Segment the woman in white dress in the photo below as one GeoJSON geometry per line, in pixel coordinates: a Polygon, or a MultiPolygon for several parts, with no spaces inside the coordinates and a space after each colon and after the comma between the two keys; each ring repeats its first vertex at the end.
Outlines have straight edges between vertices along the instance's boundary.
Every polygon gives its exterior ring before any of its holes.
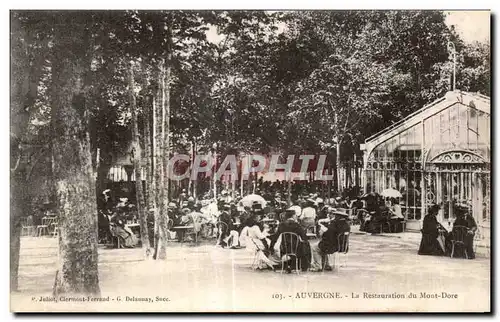
{"type": "Polygon", "coordinates": [[[269,249],[270,240],[267,238],[269,234],[266,230],[261,228],[255,218],[251,217],[246,221],[246,225],[241,232],[240,240],[240,244],[245,246],[247,250],[252,251],[255,255],[255,259],[253,265],[254,268],[259,269],[273,269],[280,265],[279,254],[279,244],[275,245],[275,251],[271,253],[269,249]]]}

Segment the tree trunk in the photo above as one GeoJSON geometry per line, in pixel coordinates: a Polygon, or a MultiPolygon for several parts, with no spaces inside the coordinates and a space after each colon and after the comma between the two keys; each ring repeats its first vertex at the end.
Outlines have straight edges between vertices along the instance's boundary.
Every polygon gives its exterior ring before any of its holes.
{"type": "Polygon", "coordinates": [[[70,14],[62,14],[55,37],[54,44],[52,103],[51,123],[53,136],[53,175],[56,186],[56,207],[58,216],[59,238],[59,259],[54,286],[54,295],[65,294],[100,294],[98,269],[97,232],[97,215],[95,181],[93,174],[88,125],[88,117],[82,85],[85,70],[91,66],[87,66],[81,50],[87,48],[84,22],[75,22],[76,18],[70,14]]]}
{"type": "Polygon", "coordinates": [[[18,291],[18,274],[21,237],[21,222],[29,213],[29,204],[28,200],[31,187],[26,170],[27,160],[22,144],[26,142],[30,115],[37,97],[39,82],[45,61],[46,47],[47,43],[43,43],[39,48],[40,52],[32,52],[33,39],[31,30],[21,30],[21,27],[14,25],[15,21],[12,21],[13,27],[22,34],[23,44],[20,49],[14,46],[15,39],[11,38],[11,70],[10,135],[11,168],[10,173],[10,226],[11,230],[10,243],[10,291],[18,291]]]}
{"type": "Polygon", "coordinates": [[[18,271],[19,265],[20,243],[20,239],[22,226],[21,225],[23,216],[26,212],[28,203],[26,199],[27,195],[26,190],[29,186],[25,180],[25,176],[23,172],[19,172],[11,174],[11,198],[10,211],[11,209],[10,228],[11,235],[10,242],[10,287],[11,291],[18,291],[18,271]]]}
{"type": "Polygon", "coordinates": [[[244,158],[242,158],[240,162],[241,167],[240,172],[240,197],[243,197],[243,195],[244,189],[243,191],[244,185],[244,180],[243,176],[244,172],[244,166],[243,162],[244,158]]]}
{"type": "Polygon", "coordinates": [[[334,138],[334,139],[336,147],[336,159],[335,163],[336,175],[335,185],[334,187],[336,192],[338,193],[340,192],[341,184],[341,177],[340,158],[340,143],[338,137],[334,138]]]}
{"type": "MultiPolygon", "coordinates": [[[[288,206],[291,206],[292,205],[291,194],[291,189],[292,181],[289,179],[287,182],[287,200],[288,206]]],[[[285,179],[286,177],[286,170],[285,172],[285,179]]]]}
{"type": "Polygon", "coordinates": [[[157,187],[158,193],[157,197],[158,213],[157,221],[158,231],[156,258],[162,260],[166,259],[167,227],[168,218],[165,209],[166,211],[165,199],[168,199],[167,182],[165,169],[165,154],[167,150],[165,138],[166,130],[165,125],[166,127],[165,88],[165,67],[163,62],[160,67],[159,77],[160,101],[160,107],[158,110],[158,125],[159,129],[157,134],[158,140],[158,148],[156,166],[157,164],[156,174],[159,178],[157,176],[157,187]]]}
{"type": "Polygon", "coordinates": [[[129,91],[132,129],[133,135],[133,163],[135,176],[136,198],[136,202],[140,225],[140,232],[142,248],[145,259],[150,258],[150,248],[147,224],[147,216],[145,203],[145,199],[143,191],[142,177],[141,152],[140,138],[138,126],[138,114],[135,94],[134,89],[135,82],[134,81],[133,65],[131,63],[129,73],[129,91]]]}
{"type": "MultiPolygon", "coordinates": [[[[330,201],[331,197],[331,183],[332,185],[331,181],[327,181],[328,191],[327,189],[327,194],[328,202],[330,201]]],[[[330,165],[328,168],[328,174],[331,175],[333,171],[332,172],[332,168],[330,165]]]]}
{"type": "Polygon", "coordinates": [[[354,157],[354,177],[355,175],[354,182],[354,186],[358,187],[359,185],[360,187],[359,180],[358,165],[357,160],[357,156],[355,152],[354,157]]]}
{"type": "Polygon", "coordinates": [[[170,93],[172,61],[171,30],[171,26],[167,26],[167,54],[166,65],[162,86],[163,91],[162,96],[163,128],[164,151],[163,152],[163,170],[165,181],[163,196],[163,202],[162,217],[160,221],[160,228],[161,246],[160,259],[166,259],[166,252],[168,237],[167,239],[168,223],[169,218],[168,216],[167,207],[169,203],[170,178],[168,178],[168,164],[170,157],[170,93]]]}
{"type": "Polygon", "coordinates": [[[98,166],[96,181],[96,187],[97,193],[98,195],[104,191],[106,186],[107,178],[107,176],[111,167],[111,165],[109,162],[112,160],[105,160],[104,162],[100,162],[98,166]]]}
{"type": "Polygon", "coordinates": [[[213,186],[213,196],[214,200],[217,200],[217,189],[216,180],[217,162],[217,153],[215,149],[213,152],[213,170],[212,174],[213,186]]]}
{"type": "Polygon", "coordinates": [[[151,154],[152,148],[152,144],[150,134],[150,109],[147,98],[145,100],[144,113],[144,128],[143,143],[145,150],[146,167],[145,194],[146,206],[148,210],[153,206],[152,198],[153,194],[152,193],[152,175],[153,177],[152,169],[151,154]]]}
{"type": "Polygon", "coordinates": [[[154,211],[154,256],[153,256],[155,260],[157,256],[158,247],[159,229],[158,225],[159,211],[158,198],[160,191],[160,187],[159,182],[161,175],[160,169],[158,167],[158,160],[162,157],[158,154],[160,153],[158,147],[159,142],[158,137],[158,110],[157,103],[158,93],[153,97],[152,108],[152,160],[151,171],[152,175],[151,200],[154,211]]]}
{"type": "MultiPolygon", "coordinates": [[[[196,156],[197,147],[196,146],[196,142],[193,138],[192,145],[192,150],[191,155],[192,153],[191,160],[191,172],[194,164],[194,160],[196,156]]],[[[196,201],[197,195],[197,184],[198,178],[194,178],[196,179],[192,181],[193,197],[196,201]]],[[[188,179],[191,180],[191,178],[188,179]]]]}

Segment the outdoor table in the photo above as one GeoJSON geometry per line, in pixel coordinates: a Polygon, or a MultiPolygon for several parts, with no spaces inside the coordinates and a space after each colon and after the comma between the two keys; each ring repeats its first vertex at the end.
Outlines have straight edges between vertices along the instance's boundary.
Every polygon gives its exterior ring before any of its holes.
{"type": "MultiPolygon", "coordinates": [[[[186,230],[193,229],[194,231],[194,227],[193,225],[190,225],[186,226],[175,226],[170,229],[174,231],[177,230],[183,230],[188,231],[186,230]]],[[[181,243],[185,242],[184,241],[185,234],[184,233],[182,240],[181,238],[181,243]]]]}

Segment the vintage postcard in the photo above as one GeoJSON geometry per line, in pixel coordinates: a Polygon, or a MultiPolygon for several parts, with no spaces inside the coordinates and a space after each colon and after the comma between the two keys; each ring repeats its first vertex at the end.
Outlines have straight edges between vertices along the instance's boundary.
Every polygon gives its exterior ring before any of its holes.
{"type": "Polygon", "coordinates": [[[95,10],[51,11],[10,10],[10,310],[18,312],[491,312],[490,248],[491,186],[491,81],[490,11],[381,10],[251,11],[95,10]]]}

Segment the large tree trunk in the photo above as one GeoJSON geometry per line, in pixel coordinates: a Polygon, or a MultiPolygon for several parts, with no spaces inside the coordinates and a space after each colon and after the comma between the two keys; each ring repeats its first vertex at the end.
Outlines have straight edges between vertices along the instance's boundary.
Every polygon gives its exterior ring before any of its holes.
{"type": "Polygon", "coordinates": [[[11,200],[10,208],[11,212],[10,225],[10,231],[11,235],[10,242],[10,287],[11,291],[18,291],[18,273],[19,265],[20,243],[21,230],[22,228],[21,224],[23,216],[26,212],[28,203],[26,199],[27,195],[26,190],[28,186],[24,179],[25,177],[24,173],[19,171],[15,173],[11,173],[11,195],[10,202],[11,200]]]}
{"type": "Polygon", "coordinates": [[[158,110],[157,103],[158,93],[153,97],[152,108],[152,155],[153,153],[152,162],[152,182],[151,199],[154,211],[154,255],[154,259],[156,259],[158,250],[159,228],[158,223],[159,213],[159,209],[158,198],[161,188],[159,182],[161,175],[160,170],[158,166],[158,161],[161,157],[158,146],[159,142],[158,135],[158,110]]]}
{"type": "Polygon", "coordinates": [[[26,150],[22,145],[26,144],[30,115],[38,94],[38,86],[45,61],[47,41],[39,45],[36,53],[33,44],[33,31],[23,29],[18,20],[11,15],[12,30],[11,47],[11,71],[10,134],[10,151],[11,155],[10,176],[11,192],[10,199],[10,226],[11,230],[10,243],[10,291],[18,291],[18,277],[20,246],[21,226],[23,218],[28,216],[30,209],[28,201],[31,187],[28,176],[26,150]],[[22,37],[23,43],[19,41],[22,37]]]}
{"type": "Polygon", "coordinates": [[[166,191],[166,183],[164,163],[165,143],[165,96],[164,64],[161,64],[158,77],[159,92],[157,96],[160,100],[160,107],[156,109],[156,126],[157,124],[156,136],[157,146],[156,144],[155,158],[156,196],[157,212],[155,233],[157,233],[155,255],[156,253],[156,259],[166,259],[167,228],[166,230],[167,220],[165,210],[166,206],[164,203],[166,191]]]}
{"type": "Polygon", "coordinates": [[[139,217],[141,242],[145,259],[150,258],[150,248],[147,224],[147,215],[145,207],[145,197],[143,192],[142,175],[141,155],[140,134],[139,136],[137,109],[136,99],[134,91],[134,79],[133,66],[131,63],[129,73],[129,90],[130,104],[132,119],[131,118],[133,137],[133,160],[135,179],[137,209],[139,217]]]}
{"type": "Polygon", "coordinates": [[[153,173],[151,156],[152,154],[152,143],[150,129],[150,124],[151,116],[149,102],[146,98],[144,109],[144,141],[143,139],[145,149],[146,169],[146,203],[149,210],[153,205],[153,194],[152,190],[153,186],[153,173]]]}
{"type": "Polygon", "coordinates": [[[84,73],[87,67],[85,63],[86,36],[83,22],[78,23],[72,14],[61,14],[54,41],[54,49],[51,122],[53,132],[53,174],[56,185],[56,207],[58,216],[59,236],[59,252],[56,277],[54,285],[54,295],[65,294],[100,294],[98,269],[97,232],[97,215],[95,181],[93,174],[87,111],[84,92],[82,88],[84,73]]]}

